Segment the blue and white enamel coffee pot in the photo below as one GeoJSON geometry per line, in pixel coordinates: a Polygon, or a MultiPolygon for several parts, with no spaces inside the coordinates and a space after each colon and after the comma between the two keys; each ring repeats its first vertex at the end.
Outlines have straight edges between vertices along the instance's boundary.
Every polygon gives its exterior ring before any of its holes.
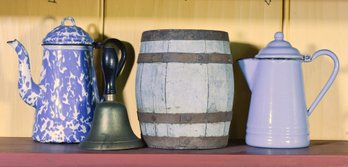
{"type": "Polygon", "coordinates": [[[40,142],[47,143],[78,143],[84,139],[91,127],[91,123],[96,102],[98,101],[98,93],[96,79],[93,62],[93,40],[86,32],[76,25],[74,19],[70,17],[67,17],[62,20],[61,25],[53,29],[43,40],[43,58],[39,84],[34,83],[30,71],[29,57],[25,48],[19,41],[15,40],[7,42],[17,51],[19,62],[19,76],[18,87],[21,98],[28,104],[36,109],[35,116],[35,122],[33,128],[33,139],[40,142]],[[66,21],[70,21],[72,25],[65,25],[66,21]]]}

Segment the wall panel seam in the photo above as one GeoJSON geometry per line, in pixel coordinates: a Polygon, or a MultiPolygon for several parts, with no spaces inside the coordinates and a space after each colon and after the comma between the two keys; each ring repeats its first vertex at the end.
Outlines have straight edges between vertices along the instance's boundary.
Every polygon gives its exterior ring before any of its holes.
{"type": "Polygon", "coordinates": [[[287,37],[289,32],[290,22],[290,1],[292,0],[282,0],[282,31],[285,35],[287,37]]]}
{"type": "Polygon", "coordinates": [[[99,23],[100,35],[100,39],[103,40],[104,40],[105,32],[105,10],[106,4],[105,6],[106,1],[105,3],[106,0],[100,0],[99,3],[99,19],[100,25],[99,23]]]}

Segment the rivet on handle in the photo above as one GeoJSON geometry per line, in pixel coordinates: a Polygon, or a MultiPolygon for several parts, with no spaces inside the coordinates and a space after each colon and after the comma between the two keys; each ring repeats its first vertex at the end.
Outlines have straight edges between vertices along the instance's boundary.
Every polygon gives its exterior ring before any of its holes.
{"type": "Polygon", "coordinates": [[[311,56],[309,55],[304,55],[303,57],[303,61],[306,62],[311,62],[312,60],[311,56]]]}

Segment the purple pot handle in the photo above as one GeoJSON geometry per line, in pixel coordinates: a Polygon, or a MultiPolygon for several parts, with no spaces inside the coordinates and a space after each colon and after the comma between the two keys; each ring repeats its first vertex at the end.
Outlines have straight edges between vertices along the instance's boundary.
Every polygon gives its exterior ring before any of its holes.
{"type": "Polygon", "coordinates": [[[313,111],[330,87],[335,79],[338,73],[339,69],[339,61],[336,55],[332,51],[325,49],[321,49],[323,50],[319,50],[312,55],[312,57],[306,56],[304,58],[304,62],[311,62],[318,57],[324,55],[328,56],[332,59],[334,63],[334,67],[333,71],[330,76],[328,81],[326,83],[323,88],[320,92],[319,94],[311,105],[308,110],[308,116],[311,115],[311,114],[313,111]]]}

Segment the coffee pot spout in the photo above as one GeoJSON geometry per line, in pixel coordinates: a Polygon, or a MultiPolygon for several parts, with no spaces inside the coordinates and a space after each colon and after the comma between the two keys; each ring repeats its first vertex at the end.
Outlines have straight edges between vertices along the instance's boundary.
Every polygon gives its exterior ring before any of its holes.
{"type": "Polygon", "coordinates": [[[39,107],[38,106],[38,101],[40,93],[40,87],[33,81],[32,76],[30,70],[30,65],[29,56],[26,50],[22,44],[17,40],[16,39],[12,41],[8,41],[7,43],[14,48],[18,56],[19,64],[18,69],[19,67],[19,74],[18,87],[21,98],[29,105],[35,108],[39,107]]]}
{"type": "Polygon", "coordinates": [[[244,59],[238,60],[238,63],[243,74],[246,80],[250,90],[252,91],[253,89],[254,76],[256,68],[258,64],[259,60],[258,59],[250,58],[246,58],[248,59],[244,59]]]}

